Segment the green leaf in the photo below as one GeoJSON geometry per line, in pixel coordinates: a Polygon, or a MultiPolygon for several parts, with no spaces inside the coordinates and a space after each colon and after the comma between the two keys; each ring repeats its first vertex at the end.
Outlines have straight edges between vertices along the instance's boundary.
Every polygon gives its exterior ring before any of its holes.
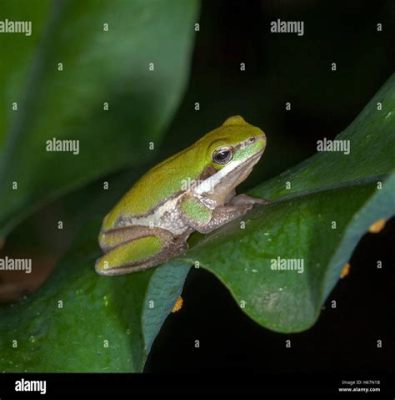
{"type": "Polygon", "coordinates": [[[94,270],[94,263],[99,254],[95,239],[100,225],[97,221],[89,224],[81,234],[78,242],[60,263],[54,273],[42,288],[33,295],[17,304],[2,308],[0,322],[0,370],[5,371],[115,372],[141,372],[153,341],[159,331],[164,319],[170,312],[182,288],[188,269],[171,263],[162,268],[113,278],[98,276],[94,270]]]}
{"type": "Polygon", "coordinates": [[[9,0],[2,2],[2,13],[10,19],[32,21],[33,34],[27,37],[22,34],[4,34],[0,36],[0,46],[8,55],[0,60],[1,87],[4,94],[0,115],[0,142],[3,146],[0,158],[0,234],[5,235],[20,221],[33,210],[49,200],[122,167],[137,164],[151,156],[148,144],[152,141],[157,145],[178,104],[186,82],[193,38],[193,24],[196,20],[198,2],[194,0],[153,1],[137,0],[112,3],[97,0],[77,1],[40,1],[23,0],[16,2],[9,0]],[[46,151],[47,141],[52,139],[79,140],[79,154],[46,151]],[[17,182],[19,190],[13,190],[12,182],[17,182]],[[14,102],[18,103],[17,111],[11,109],[14,102]],[[104,103],[108,103],[109,111],[104,111],[104,103]],[[151,62],[155,71],[149,69],[151,62]]]}
{"type": "MultiPolygon", "coordinates": [[[[353,249],[372,223],[379,219],[386,219],[395,214],[395,175],[386,179],[381,190],[379,183],[394,170],[395,126],[395,74],[375,96],[356,119],[337,139],[350,140],[351,150],[349,155],[331,152],[319,153],[299,165],[254,189],[251,194],[273,200],[271,205],[258,208],[244,218],[245,229],[240,229],[240,221],[235,221],[204,237],[182,259],[188,265],[196,261],[217,276],[230,291],[244,312],[260,324],[273,330],[283,332],[293,332],[305,330],[314,324],[327,297],[338,280],[342,267],[350,259],[353,249]],[[303,273],[293,270],[274,270],[278,258],[285,260],[303,261],[303,273]],[[382,103],[382,110],[377,110],[377,103],[382,103]]],[[[270,132],[268,138],[270,144],[270,132]]]]}

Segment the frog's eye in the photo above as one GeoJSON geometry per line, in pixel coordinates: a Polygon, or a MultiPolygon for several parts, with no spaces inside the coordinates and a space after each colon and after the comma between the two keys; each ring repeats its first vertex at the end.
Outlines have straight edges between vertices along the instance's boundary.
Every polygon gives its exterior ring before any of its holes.
{"type": "Polygon", "coordinates": [[[233,152],[231,148],[221,148],[216,150],[215,150],[212,156],[212,158],[215,163],[223,165],[228,163],[232,158],[233,156],[233,152]]]}

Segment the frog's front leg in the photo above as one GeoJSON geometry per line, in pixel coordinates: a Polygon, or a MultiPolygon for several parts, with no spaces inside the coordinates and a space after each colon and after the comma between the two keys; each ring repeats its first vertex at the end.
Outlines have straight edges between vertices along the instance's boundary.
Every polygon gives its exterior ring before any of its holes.
{"type": "Polygon", "coordinates": [[[208,233],[225,224],[247,213],[257,202],[253,202],[251,198],[247,199],[248,196],[240,197],[234,204],[231,202],[225,205],[211,208],[208,201],[206,205],[202,200],[190,195],[184,197],[181,201],[180,208],[182,217],[187,224],[195,230],[201,233],[208,233]]]}

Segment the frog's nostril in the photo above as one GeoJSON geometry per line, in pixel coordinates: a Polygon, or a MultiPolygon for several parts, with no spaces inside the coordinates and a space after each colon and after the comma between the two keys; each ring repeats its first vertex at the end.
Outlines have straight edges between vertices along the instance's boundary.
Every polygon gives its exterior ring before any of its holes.
{"type": "Polygon", "coordinates": [[[250,144],[254,143],[256,139],[255,137],[250,137],[248,141],[249,141],[250,144]]]}

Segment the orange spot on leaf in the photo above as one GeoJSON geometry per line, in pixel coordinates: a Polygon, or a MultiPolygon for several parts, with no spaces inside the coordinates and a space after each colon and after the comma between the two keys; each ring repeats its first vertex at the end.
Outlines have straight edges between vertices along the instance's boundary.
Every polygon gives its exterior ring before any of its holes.
{"type": "Polygon", "coordinates": [[[183,298],[180,296],[179,296],[176,302],[173,307],[172,312],[173,313],[175,313],[182,309],[183,303],[183,298]]]}
{"type": "Polygon", "coordinates": [[[369,228],[369,232],[372,233],[379,233],[384,227],[386,223],[386,220],[384,219],[380,219],[373,223],[369,228]]]}
{"type": "Polygon", "coordinates": [[[340,274],[340,278],[344,278],[345,277],[349,274],[351,265],[348,263],[346,263],[343,267],[341,272],[340,274]]]}

